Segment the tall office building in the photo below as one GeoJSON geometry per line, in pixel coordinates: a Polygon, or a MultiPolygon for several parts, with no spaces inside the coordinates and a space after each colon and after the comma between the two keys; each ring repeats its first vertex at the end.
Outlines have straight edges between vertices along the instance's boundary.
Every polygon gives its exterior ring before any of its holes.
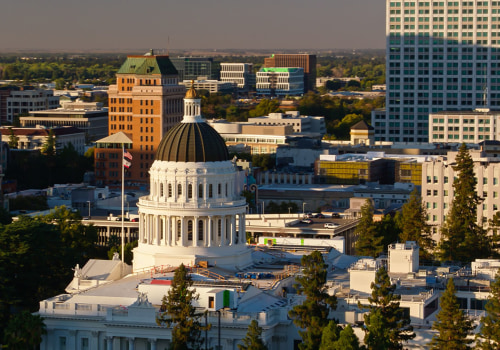
{"type": "Polygon", "coordinates": [[[500,27],[500,1],[394,1],[386,0],[386,114],[376,113],[372,114],[372,124],[375,128],[375,140],[403,142],[428,142],[428,134],[429,114],[444,110],[448,111],[481,108],[498,108],[500,101],[500,37],[498,31],[500,27]]]}
{"type": "MultiPolygon", "coordinates": [[[[147,186],[149,179],[149,169],[154,160],[154,155],[158,145],[165,133],[182,120],[183,114],[183,99],[186,90],[184,86],[178,84],[178,73],[167,55],[156,55],[152,52],[142,56],[128,56],[116,75],[116,84],[109,87],[109,136],[121,131],[127,134],[132,141],[132,146],[129,150],[133,157],[132,165],[128,170],[126,176],[126,182],[147,186]]],[[[110,184],[121,181],[121,149],[117,149],[115,153],[96,148],[95,152],[96,168],[96,181],[102,185],[110,184]]],[[[97,145],[106,146],[105,142],[97,145]]]]}
{"type": "Polygon", "coordinates": [[[274,54],[269,58],[265,58],[263,68],[291,68],[298,67],[303,68],[304,74],[304,88],[306,92],[314,90],[316,82],[316,55],[306,54],[274,54]]]}
{"type": "Polygon", "coordinates": [[[214,77],[212,72],[213,58],[209,57],[178,57],[174,58],[169,58],[177,70],[179,77],[179,81],[188,80],[198,80],[199,77],[206,77],[207,80],[214,79],[214,77]]]}

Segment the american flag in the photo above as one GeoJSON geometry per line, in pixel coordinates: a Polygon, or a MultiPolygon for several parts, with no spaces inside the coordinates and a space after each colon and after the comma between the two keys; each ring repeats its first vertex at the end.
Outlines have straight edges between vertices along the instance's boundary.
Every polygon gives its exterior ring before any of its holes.
{"type": "Polygon", "coordinates": [[[133,158],[131,154],[132,153],[130,153],[126,150],[125,150],[123,155],[125,156],[123,157],[129,160],[132,160],[133,158]]]}

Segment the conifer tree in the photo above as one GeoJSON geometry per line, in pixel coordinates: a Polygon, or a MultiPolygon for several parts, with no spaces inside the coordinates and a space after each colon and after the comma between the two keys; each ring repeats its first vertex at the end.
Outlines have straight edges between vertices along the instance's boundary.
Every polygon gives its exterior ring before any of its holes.
{"type": "Polygon", "coordinates": [[[159,315],[157,316],[156,323],[162,326],[172,327],[172,343],[170,347],[171,350],[201,349],[203,342],[201,335],[201,331],[205,329],[202,325],[200,321],[201,314],[198,314],[193,304],[194,301],[198,300],[199,296],[192,287],[193,283],[192,279],[184,265],[182,263],[174,274],[171,286],[167,295],[163,297],[159,315]]]}
{"type": "Polygon", "coordinates": [[[302,276],[296,278],[298,283],[296,286],[298,294],[303,294],[306,298],[302,304],[294,306],[289,315],[296,326],[302,329],[298,332],[304,341],[298,346],[302,350],[316,350],[320,346],[323,329],[328,325],[329,321],[328,317],[331,310],[336,308],[337,301],[336,297],[328,294],[326,285],[327,268],[322,255],[319,251],[315,251],[309,255],[302,256],[301,263],[303,267],[302,276]]]}
{"type": "Polygon", "coordinates": [[[368,298],[370,312],[364,317],[366,326],[365,331],[366,332],[364,340],[369,349],[386,349],[391,350],[404,348],[402,343],[414,338],[415,334],[411,325],[409,317],[400,306],[399,301],[401,297],[395,293],[396,286],[391,283],[389,276],[385,268],[381,267],[376,273],[375,280],[371,285],[372,291],[371,297],[368,298]]]}
{"type": "Polygon", "coordinates": [[[439,247],[439,253],[442,260],[448,260],[466,262],[470,262],[477,258],[484,258],[489,256],[490,252],[490,244],[485,231],[482,227],[477,224],[477,208],[482,199],[476,194],[476,180],[474,172],[474,164],[465,144],[462,144],[455,159],[455,164],[453,168],[456,174],[453,184],[454,194],[454,198],[446,220],[441,230],[442,238],[439,247]]]}
{"type": "Polygon", "coordinates": [[[250,324],[245,338],[242,339],[243,345],[239,344],[237,345],[239,350],[267,350],[268,348],[264,343],[261,337],[262,332],[262,328],[258,324],[257,320],[252,320],[250,324]]]}
{"type": "Polygon", "coordinates": [[[403,205],[401,213],[398,217],[398,223],[401,230],[399,237],[399,240],[403,243],[407,241],[416,241],[420,248],[420,256],[424,258],[429,258],[433,249],[433,241],[431,236],[430,227],[427,223],[427,213],[421,197],[416,187],[410,195],[408,202],[403,205]]]}
{"type": "Polygon", "coordinates": [[[373,221],[374,208],[371,200],[367,199],[365,203],[361,208],[361,218],[356,228],[355,234],[357,238],[355,245],[357,255],[367,256],[371,256],[375,258],[383,251],[383,247],[382,243],[383,237],[378,235],[377,225],[373,221]]]}
{"type": "Polygon", "coordinates": [[[329,349],[334,350],[358,350],[365,349],[365,347],[360,345],[358,337],[354,333],[353,328],[349,325],[348,325],[340,332],[339,339],[334,343],[332,348],[329,349]]]}
{"type": "Polygon", "coordinates": [[[331,320],[328,324],[323,330],[321,338],[321,344],[319,348],[319,350],[332,350],[335,343],[339,338],[340,332],[340,328],[335,321],[331,320]]]}
{"type": "Polygon", "coordinates": [[[491,294],[485,307],[486,315],[481,320],[481,332],[476,337],[476,348],[484,350],[489,350],[500,349],[500,271],[498,271],[494,280],[491,285],[491,294]]]}
{"type": "Polygon", "coordinates": [[[471,322],[465,314],[459,308],[459,304],[455,292],[455,288],[453,278],[449,278],[446,289],[440,299],[441,309],[436,316],[437,320],[433,324],[432,328],[439,332],[433,338],[430,343],[430,350],[458,350],[471,349],[470,345],[473,340],[466,337],[470,335],[473,328],[471,322]]]}

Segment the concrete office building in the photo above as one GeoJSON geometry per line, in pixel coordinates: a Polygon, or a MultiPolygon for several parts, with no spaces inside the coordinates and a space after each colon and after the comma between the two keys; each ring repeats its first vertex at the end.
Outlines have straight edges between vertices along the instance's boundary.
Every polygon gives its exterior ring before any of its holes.
{"type": "MultiPolygon", "coordinates": [[[[427,221],[433,228],[433,238],[436,242],[440,242],[440,228],[444,223],[454,197],[453,180],[456,175],[453,168],[457,152],[448,152],[447,156],[438,157],[432,161],[427,161],[422,164],[422,185],[421,194],[423,203],[425,203],[427,211],[427,221]]],[[[470,150],[470,154],[474,163],[474,172],[477,180],[476,191],[479,197],[483,198],[482,203],[477,208],[478,224],[481,220],[485,223],[493,217],[500,207],[500,159],[498,156],[500,146],[496,143],[490,147],[498,149],[488,151],[486,148],[490,146],[487,142],[481,143],[481,150],[470,150]]]]}
{"type": "Polygon", "coordinates": [[[215,78],[212,72],[213,58],[209,57],[176,57],[170,59],[172,63],[175,67],[178,73],[179,77],[179,81],[188,80],[196,80],[200,77],[205,77],[205,79],[213,79],[215,78]]]}
{"type": "Polygon", "coordinates": [[[303,68],[304,74],[304,88],[305,92],[314,90],[316,83],[316,55],[306,54],[274,54],[269,58],[265,58],[263,67],[266,68],[279,67],[283,68],[290,67],[299,67],[303,68]]]}
{"type": "Polygon", "coordinates": [[[491,111],[488,109],[478,109],[466,111],[444,111],[431,114],[429,118],[429,142],[438,143],[472,143],[477,144],[483,141],[494,140],[500,140],[500,111],[491,111]]]}
{"type": "Polygon", "coordinates": [[[24,114],[25,115],[32,111],[37,111],[41,110],[54,109],[59,106],[59,97],[54,95],[52,90],[37,89],[30,86],[29,87],[25,87],[20,90],[11,90],[9,97],[6,98],[7,104],[7,116],[6,120],[11,123],[13,122],[15,117],[18,117],[24,114]]]}
{"type": "Polygon", "coordinates": [[[257,73],[256,84],[256,88],[257,94],[263,95],[274,96],[301,95],[304,93],[304,72],[303,68],[280,68],[274,67],[272,68],[263,68],[257,73]]]}
{"type": "Polygon", "coordinates": [[[386,81],[387,87],[385,115],[378,113],[372,115],[372,124],[375,128],[376,141],[429,142],[429,114],[445,111],[481,108],[494,108],[500,104],[500,66],[497,62],[500,51],[500,39],[496,30],[500,24],[500,3],[496,1],[396,1],[386,0],[386,81]]]}
{"type": "Polygon", "coordinates": [[[74,102],[61,102],[62,108],[39,111],[32,111],[29,116],[19,118],[22,127],[35,127],[38,125],[48,127],[52,127],[71,126],[79,128],[85,132],[87,142],[96,140],[104,137],[108,135],[108,109],[102,107],[102,103],[90,102],[84,102],[79,100],[74,102]]]}
{"type": "Polygon", "coordinates": [[[236,83],[239,91],[243,92],[247,92],[255,88],[255,75],[253,72],[253,63],[221,63],[221,71],[220,80],[224,82],[231,82],[236,83]]]}

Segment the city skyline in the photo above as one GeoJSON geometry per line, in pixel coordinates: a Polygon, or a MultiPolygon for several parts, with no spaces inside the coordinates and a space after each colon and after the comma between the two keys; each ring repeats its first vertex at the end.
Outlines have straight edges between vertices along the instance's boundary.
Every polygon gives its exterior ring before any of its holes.
{"type": "Polygon", "coordinates": [[[134,50],[147,48],[186,49],[348,49],[381,49],[385,47],[385,26],[384,21],[385,5],[382,0],[373,1],[359,0],[348,1],[336,0],[331,1],[313,0],[306,2],[294,0],[269,2],[258,0],[248,3],[238,0],[220,1],[216,4],[195,0],[188,2],[175,0],[170,2],[155,0],[146,0],[140,3],[112,0],[101,2],[94,0],[83,2],[64,2],[60,0],[47,0],[41,8],[40,3],[32,0],[21,1],[6,0],[0,15],[0,51],[19,50],[80,50],[84,51],[101,50],[134,50]]]}

